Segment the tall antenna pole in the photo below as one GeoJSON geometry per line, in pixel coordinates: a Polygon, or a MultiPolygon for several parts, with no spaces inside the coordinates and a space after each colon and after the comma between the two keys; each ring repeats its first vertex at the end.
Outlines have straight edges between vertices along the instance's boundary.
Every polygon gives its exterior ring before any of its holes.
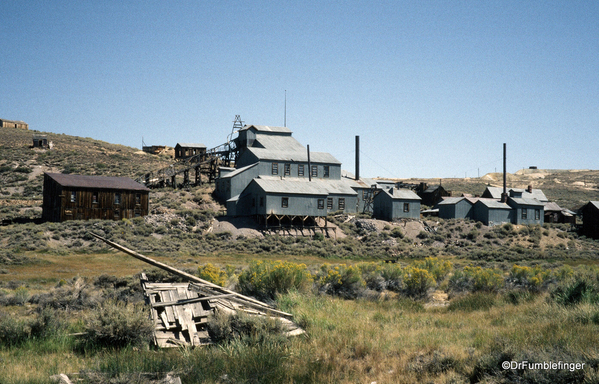
{"type": "Polygon", "coordinates": [[[286,127],[286,89],[285,91],[285,100],[284,115],[284,127],[286,127]]]}

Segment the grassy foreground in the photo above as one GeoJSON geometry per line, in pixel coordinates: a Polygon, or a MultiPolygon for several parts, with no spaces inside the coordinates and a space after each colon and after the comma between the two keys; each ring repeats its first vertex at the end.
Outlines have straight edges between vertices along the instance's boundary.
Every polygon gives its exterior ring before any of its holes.
{"type": "MultiPolygon", "coordinates": [[[[557,303],[544,293],[515,297],[513,292],[502,293],[476,292],[455,298],[450,306],[425,308],[422,302],[390,293],[377,299],[345,300],[334,296],[293,292],[278,297],[277,302],[281,309],[292,312],[297,320],[307,331],[307,336],[289,339],[261,330],[213,346],[193,349],[153,350],[131,347],[116,349],[87,346],[68,334],[82,325],[78,321],[63,329],[59,326],[50,334],[14,346],[4,345],[0,347],[0,383],[50,383],[49,375],[66,373],[87,383],[147,383],[152,377],[149,373],[177,372],[184,383],[392,383],[412,383],[416,382],[451,383],[549,382],[553,383],[596,382],[599,378],[599,304],[586,302],[565,306],[557,303]],[[582,370],[503,370],[500,365],[504,361],[585,363],[582,370]]],[[[20,309],[16,307],[4,307],[9,311],[20,309]]]]}

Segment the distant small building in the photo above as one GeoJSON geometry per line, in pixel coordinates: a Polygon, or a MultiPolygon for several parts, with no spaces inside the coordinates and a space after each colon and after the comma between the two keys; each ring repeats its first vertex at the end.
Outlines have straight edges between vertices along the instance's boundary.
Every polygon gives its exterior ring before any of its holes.
{"type": "Polygon", "coordinates": [[[46,135],[33,135],[33,148],[49,148],[49,143],[46,135]]]}
{"type": "Polygon", "coordinates": [[[549,202],[544,204],[544,223],[557,223],[576,224],[576,213],[567,209],[561,208],[557,203],[553,202],[549,202]]]}
{"type": "Polygon", "coordinates": [[[421,183],[416,187],[415,191],[422,200],[421,201],[422,205],[433,206],[439,202],[445,197],[451,197],[451,191],[446,191],[441,185],[435,186],[430,186],[426,183],[421,183]]]}
{"type": "Polygon", "coordinates": [[[166,150],[167,147],[164,145],[153,145],[151,146],[143,146],[142,148],[143,152],[149,153],[151,154],[158,155],[162,153],[166,150]]]}
{"type": "Polygon", "coordinates": [[[54,173],[44,173],[43,208],[42,218],[47,221],[61,222],[68,220],[82,220],[95,219],[118,220],[149,215],[149,188],[128,178],[120,177],[109,177],[77,175],[54,173]]]}
{"type": "Polygon", "coordinates": [[[473,213],[472,220],[479,221],[488,226],[493,226],[512,222],[512,209],[508,204],[500,202],[494,199],[478,198],[473,207],[473,213]]]}
{"type": "Polygon", "coordinates": [[[455,219],[459,218],[463,219],[468,218],[472,218],[473,214],[473,207],[476,200],[474,199],[463,197],[447,197],[437,204],[439,210],[438,214],[439,218],[448,219],[455,219]]]}
{"type": "Polygon", "coordinates": [[[21,129],[28,130],[28,124],[22,121],[14,121],[2,119],[0,119],[0,128],[16,128],[21,129]]]}
{"type": "Polygon", "coordinates": [[[194,156],[201,155],[205,155],[207,147],[203,144],[199,143],[177,143],[175,147],[175,160],[182,159],[186,159],[194,156]]]}
{"type": "Polygon", "coordinates": [[[389,189],[383,189],[374,197],[373,204],[373,217],[379,219],[387,220],[391,221],[396,219],[407,218],[420,219],[421,198],[417,194],[410,190],[407,189],[391,188],[389,189]]]}
{"type": "Polygon", "coordinates": [[[582,234],[585,236],[596,239],[599,239],[599,201],[590,201],[581,208],[580,211],[582,214],[583,225],[582,226],[582,234]]]}
{"type": "MultiPolygon", "coordinates": [[[[528,186],[526,189],[514,188],[508,188],[507,191],[508,195],[518,194],[522,197],[527,198],[534,198],[541,202],[547,202],[549,201],[541,189],[533,189],[532,186],[528,186]]],[[[481,197],[484,198],[501,199],[501,195],[503,191],[503,187],[497,187],[487,186],[481,197]]]]}
{"type": "Polygon", "coordinates": [[[538,200],[533,198],[513,197],[507,197],[507,204],[513,209],[512,224],[522,225],[520,224],[528,225],[535,224],[542,225],[544,222],[544,204],[538,200]]]}

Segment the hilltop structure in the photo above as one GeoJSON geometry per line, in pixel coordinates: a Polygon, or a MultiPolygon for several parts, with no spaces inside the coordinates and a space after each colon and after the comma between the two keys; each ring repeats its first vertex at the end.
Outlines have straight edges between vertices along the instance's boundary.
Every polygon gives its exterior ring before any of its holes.
{"type": "Polygon", "coordinates": [[[15,121],[3,119],[0,119],[0,128],[16,128],[21,129],[28,130],[28,124],[22,121],[15,121]]]}

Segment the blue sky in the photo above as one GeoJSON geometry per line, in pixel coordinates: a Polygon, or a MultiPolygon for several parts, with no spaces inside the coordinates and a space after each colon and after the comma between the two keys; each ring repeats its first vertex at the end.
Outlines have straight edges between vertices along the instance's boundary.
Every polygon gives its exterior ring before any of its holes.
{"type": "Polygon", "coordinates": [[[0,118],[27,121],[31,129],[93,138],[140,148],[142,143],[174,145],[178,142],[201,142],[212,148],[225,142],[237,113],[247,124],[284,125],[285,90],[287,94],[287,125],[302,144],[309,144],[312,151],[330,152],[344,164],[343,169],[354,171],[354,135],[360,135],[362,176],[407,178],[412,177],[472,177],[502,169],[502,143],[507,143],[509,173],[531,165],[549,169],[599,169],[599,1],[200,1],[6,1],[0,2],[0,118]]]}

